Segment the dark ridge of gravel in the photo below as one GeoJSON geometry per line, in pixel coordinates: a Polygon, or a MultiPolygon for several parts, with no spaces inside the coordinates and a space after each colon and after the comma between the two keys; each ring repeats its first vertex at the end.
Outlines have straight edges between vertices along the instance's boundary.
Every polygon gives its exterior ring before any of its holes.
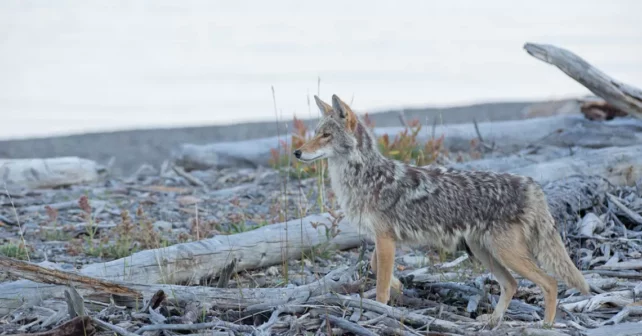
{"type": "MultiPolygon", "coordinates": [[[[271,121],[222,125],[158,129],[134,130],[80,134],[74,135],[0,141],[0,158],[35,158],[65,156],[77,156],[94,160],[100,163],[107,163],[111,157],[115,158],[113,174],[131,174],[142,164],[147,163],[157,167],[170,157],[171,150],[183,143],[205,144],[216,142],[245,140],[273,136],[277,134],[276,122],[271,121]]],[[[417,118],[425,124],[427,117],[431,125],[436,118],[437,123],[465,123],[472,122],[473,115],[478,122],[520,119],[526,107],[541,102],[501,102],[499,103],[487,103],[445,108],[423,108],[402,110],[408,120],[417,118]]],[[[400,126],[398,110],[370,114],[371,119],[379,126],[400,126]]],[[[317,118],[305,120],[308,125],[315,126],[317,118]]],[[[287,121],[288,129],[292,129],[292,121],[287,121]]],[[[285,130],[283,121],[280,127],[281,134],[285,130]]]]}

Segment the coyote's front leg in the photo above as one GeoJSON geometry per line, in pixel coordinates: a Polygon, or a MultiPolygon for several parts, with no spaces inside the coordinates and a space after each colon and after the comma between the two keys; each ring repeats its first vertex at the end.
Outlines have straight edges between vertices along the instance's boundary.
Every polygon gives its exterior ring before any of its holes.
{"type": "MultiPolygon", "coordinates": [[[[371,255],[370,262],[371,269],[374,275],[375,274],[376,276],[377,270],[377,259],[376,246],[371,255]]],[[[401,292],[402,288],[402,285],[400,280],[393,274],[392,277],[391,284],[391,288],[395,289],[396,291],[401,292]]]]}
{"type": "Polygon", "coordinates": [[[401,290],[401,282],[393,275],[395,251],[395,242],[391,237],[385,236],[377,235],[375,242],[375,250],[371,258],[371,266],[376,275],[376,301],[387,304],[390,298],[390,288],[392,287],[397,290],[401,290]]]}

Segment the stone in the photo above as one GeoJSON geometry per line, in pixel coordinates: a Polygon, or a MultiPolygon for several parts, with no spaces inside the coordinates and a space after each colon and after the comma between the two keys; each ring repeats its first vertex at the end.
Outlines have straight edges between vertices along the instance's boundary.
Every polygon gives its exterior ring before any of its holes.
{"type": "Polygon", "coordinates": [[[167,232],[171,231],[173,227],[172,223],[164,221],[160,220],[162,221],[155,221],[157,222],[153,223],[153,227],[158,230],[167,232]]]}

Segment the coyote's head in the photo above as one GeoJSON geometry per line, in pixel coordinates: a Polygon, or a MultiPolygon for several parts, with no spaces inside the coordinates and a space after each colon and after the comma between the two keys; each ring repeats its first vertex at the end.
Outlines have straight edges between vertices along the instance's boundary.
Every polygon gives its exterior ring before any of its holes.
{"type": "Polygon", "coordinates": [[[322,101],[316,94],[314,97],[317,105],[321,111],[323,115],[316,128],[313,138],[294,151],[295,157],[301,161],[306,162],[312,162],[321,159],[349,155],[358,143],[354,133],[358,123],[357,117],[347,104],[340,100],[338,96],[332,95],[332,106],[322,101]]]}

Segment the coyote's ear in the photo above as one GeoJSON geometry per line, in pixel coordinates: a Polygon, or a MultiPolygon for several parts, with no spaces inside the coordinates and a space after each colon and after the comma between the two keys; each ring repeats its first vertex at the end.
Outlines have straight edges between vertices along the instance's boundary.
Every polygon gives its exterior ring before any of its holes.
{"type": "Polygon", "coordinates": [[[324,115],[330,115],[333,113],[333,109],[332,106],[324,102],[316,95],[314,95],[314,98],[317,105],[320,110],[323,114],[324,115]]]}
{"type": "Polygon", "coordinates": [[[332,97],[332,105],[335,112],[339,117],[340,119],[345,121],[347,128],[352,132],[356,127],[356,122],[357,124],[356,116],[350,107],[345,103],[335,94],[332,97]]]}

